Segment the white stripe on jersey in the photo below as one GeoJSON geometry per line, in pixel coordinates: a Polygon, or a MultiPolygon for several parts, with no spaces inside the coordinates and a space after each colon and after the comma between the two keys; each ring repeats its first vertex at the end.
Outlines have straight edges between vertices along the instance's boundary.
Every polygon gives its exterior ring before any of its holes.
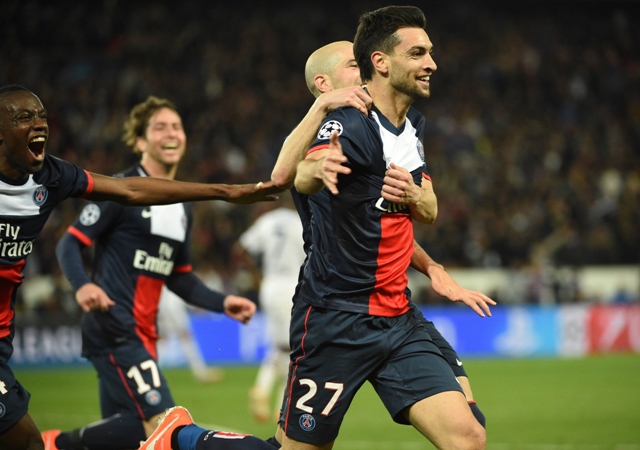
{"type": "Polygon", "coordinates": [[[424,163],[420,156],[418,149],[418,139],[416,129],[407,117],[403,131],[400,135],[396,135],[388,130],[384,127],[375,111],[371,111],[371,115],[379,125],[379,132],[383,145],[383,151],[387,169],[391,162],[406,169],[410,172],[424,165],[424,163]]]}
{"type": "Polygon", "coordinates": [[[40,206],[36,205],[33,199],[34,193],[41,184],[36,183],[33,178],[33,175],[29,175],[29,178],[25,184],[19,186],[13,185],[0,181],[0,194],[2,197],[0,204],[0,216],[35,216],[39,214],[40,210],[40,206]]]}
{"type": "MultiPolygon", "coordinates": [[[[150,207],[151,213],[151,225],[150,230],[151,234],[168,238],[173,239],[180,242],[184,242],[186,238],[186,230],[187,220],[184,205],[181,203],[166,205],[154,205],[150,207]]],[[[142,211],[147,211],[146,208],[142,211]]]]}
{"type": "MultiPolygon", "coordinates": [[[[151,214],[150,215],[151,225],[150,230],[151,234],[168,238],[173,239],[180,242],[184,242],[186,238],[186,230],[187,220],[184,205],[181,203],[166,205],[154,205],[150,207],[151,214]]],[[[138,166],[137,170],[140,176],[147,177],[142,167],[138,166]]],[[[142,214],[149,214],[145,207],[142,214]]]]}

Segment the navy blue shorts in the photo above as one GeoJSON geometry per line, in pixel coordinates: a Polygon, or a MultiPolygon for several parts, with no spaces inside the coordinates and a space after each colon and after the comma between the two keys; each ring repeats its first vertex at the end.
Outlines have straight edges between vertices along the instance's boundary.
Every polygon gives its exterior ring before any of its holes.
{"type": "Polygon", "coordinates": [[[7,336],[0,340],[0,434],[4,433],[20,421],[27,413],[31,395],[16,379],[14,374],[8,364],[8,360],[13,351],[11,337],[7,336]]]}
{"type": "Polygon", "coordinates": [[[175,405],[166,380],[159,368],[156,361],[141,343],[131,342],[111,349],[110,353],[87,356],[98,372],[101,413],[103,418],[109,417],[117,413],[128,411],[138,415],[142,420],[148,419],[175,405]]]}
{"type": "Polygon", "coordinates": [[[412,303],[411,305],[411,310],[421,322],[436,345],[449,363],[456,377],[462,376],[467,377],[467,374],[457,353],[449,343],[436,328],[433,322],[426,319],[420,309],[412,303]]]}
{"type": "Polygon", "coordinates": [[[371,383],[392,417],[397,423],[408,424],[404,412],[406,408],[423,399],[445,391],[462,391],[448,363],[432,340],[416,315],[411,312],[395,317],[385,317],[317,308],[298,300],[293,307],[291,325],[291,362],[287,395],[283,417],[283,425],[286,435],[301,442],[320,444],[332,441],[337,437],[343,418],[359,388],[367,381],[371,383]]]}

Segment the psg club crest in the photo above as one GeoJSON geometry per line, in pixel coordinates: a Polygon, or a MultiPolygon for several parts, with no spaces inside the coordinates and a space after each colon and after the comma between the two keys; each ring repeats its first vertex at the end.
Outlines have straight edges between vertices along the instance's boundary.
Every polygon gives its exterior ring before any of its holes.
{"type": "Polygon", "coordinates": [[[315,427],[316,423],[315,419],[312,415],[308,414],[304,414],[299,418],[299,423],[301,427],[304,431],[312,431],[315,427]]]}
{"type": "Polygon", "coordinates": [[[5,415],[6,411],[6,408],[3,403],[0,403],[0,418],[1,418],[5,415]]]}
{"type": "Polygon", "coordinates": [[[419,140],[417,140],[417,149],[421,159],[424,163],[425,159],[424,148],[422,142],[419,140]]]}
{"type": "Polygon", "coordinates": [[[329,139],[333,132],[333,131],[337,131],[340,136],[343,131],[343,127],[340,122],[335,120],[331,120],[323,124],[318,133],[317,136],[318,139],[327,140],[329,139]]]}
{"type": "Polygon", "coordinates": [[[151,390],[145,394],[145,398],[148,404],[154,406],[159,404],[161,400],[161,395],[157,390],[153,389],[151,390]]]}
{"type": "Polygon", "coordinates": [[[48,197],[48,191],[46,187],[44,186],[39,186],[35,191],[33,197],[34,204],[39,207],[43,205],[46,201],[48,197]]]}

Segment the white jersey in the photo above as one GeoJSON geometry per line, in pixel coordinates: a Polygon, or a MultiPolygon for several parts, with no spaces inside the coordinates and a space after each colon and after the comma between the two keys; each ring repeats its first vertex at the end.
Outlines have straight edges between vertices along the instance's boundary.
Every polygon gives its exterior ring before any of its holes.
{"type": "Polygon", "coordinates": [[[298,280],[300,269],[306,257],[303,247],[302,224],[296,211],[285,207],[281,207],[266,213],[259,217],[250,228],[240,236],[239,243],[252,256],[261,258],[262,272],[262,279],[259,296],[260,305],[265,314],[267,322],[267,329],[273,346],[283,348],[288,347],[288,333],[292,300],[298,280]]]}
{"type": "Polygon", "coordinates": [[[303,249],[302,228],[299,216],[295,210],[289,208],[281,207],[266,213],[259,217],[250,228],[243,233],[238,241],[252,256],[261,258],[263,279],[274,277],[280,277],[293,278],[297,284],[300,268],[306,256],[303,249]]]}

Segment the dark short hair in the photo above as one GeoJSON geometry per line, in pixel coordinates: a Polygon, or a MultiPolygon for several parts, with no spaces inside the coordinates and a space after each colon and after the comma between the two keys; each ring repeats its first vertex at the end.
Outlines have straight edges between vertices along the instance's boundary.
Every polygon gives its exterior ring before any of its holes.
{"type": "Polygon", "coordinates": [[[421,9],[413,6],[388,6],[370,12],[364,13],[360,18],[354,41],[354,54],[361,73],[361,78],[363,82],[371,80],[373,73],[373,65],[371,61],[372,52],[379,51],[390,54],[399,41],[396,31],[401,28],[419,28],[424,29],[426,25],[426,19],[421,9]]]}

